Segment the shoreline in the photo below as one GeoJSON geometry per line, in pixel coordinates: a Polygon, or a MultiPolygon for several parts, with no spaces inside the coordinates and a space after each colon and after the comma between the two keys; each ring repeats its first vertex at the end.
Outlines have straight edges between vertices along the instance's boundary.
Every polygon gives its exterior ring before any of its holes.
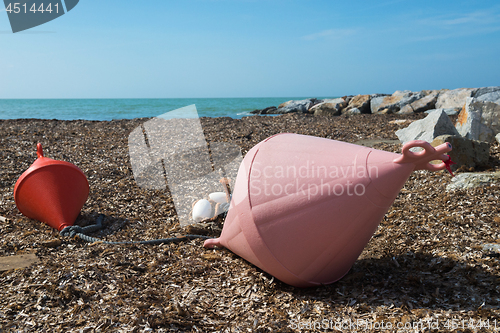
{"type": "Polygon", "coordinates": [[[51,99],[19,100],[0,100],[0,118],[10,119],[14,114],[18,118],[26,118],[70,120],[77,118],[84,118],[80,120],[94,120],[131,119],[145,117],[155,117],[193,104],[197,105],[199,115],[212,117],[223,116],[230,116],[234,118],[240,118],[246,115],[250,115],[250,111],[259,108],[265,107],[270,104],[279,104],[291,98],[289,97],[277,98],[218,98],[166,99],[78,99],[56,100],[51,99]]]}

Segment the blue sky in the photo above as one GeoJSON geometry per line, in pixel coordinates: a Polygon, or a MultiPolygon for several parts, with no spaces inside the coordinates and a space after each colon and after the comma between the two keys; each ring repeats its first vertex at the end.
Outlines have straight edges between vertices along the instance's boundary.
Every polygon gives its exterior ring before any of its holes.
{"type": "Polygon", "coordinates": [[[57,19],[26,31],[12,34],[6,11],[0,12],[0,98],[133,98],[335,96],[352,94],[391,93],[397,90],[414,90],[500,85],[500,1],[369,1],[353,0],[349,1],[213,0],[182,0],[114,1],[82,0],[73,10],[57,19]]]}

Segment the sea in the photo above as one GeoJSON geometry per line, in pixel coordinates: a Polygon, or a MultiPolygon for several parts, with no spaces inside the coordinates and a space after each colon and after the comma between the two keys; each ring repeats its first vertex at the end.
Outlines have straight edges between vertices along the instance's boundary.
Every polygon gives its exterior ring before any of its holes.
{"type": "MultiPolygon", "coordinates": [[[[261,109],[271,106],[277,106],[285,101],[306,99],[304,97],[270,97],[266,98],[175,98],[153,99],[0,99],[0,119],[19,119],[23,118],[42,119],[74,120],[78,119],[107,121],[117,119],[128,119],[148,117],[155,117],[194,104],[200,117],[229,117],[237,119],[252,115],[250,112],[257,109],[261,109]]],[[[327,97],[316,97],[322,99],[327,97]]],[[[181,119],[182,114],[178,114],[181,119]]]]}

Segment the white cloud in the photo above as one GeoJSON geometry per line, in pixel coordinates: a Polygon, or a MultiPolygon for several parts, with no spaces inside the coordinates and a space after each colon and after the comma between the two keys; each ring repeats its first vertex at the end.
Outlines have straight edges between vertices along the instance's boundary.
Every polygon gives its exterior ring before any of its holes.
{"type": "Polygon", "coordinates": [[[486,34],[496,32],[500,30],[500,16],[498,8],[492,8],[486,11],[479,11],[468,13],[457,13],[430,17],[416,21],[415,23],[419,31],[425,27],[430,29],[433,31],[427,35],[423,34],[412,39],[414,41],[423,41],[440,40],[486,34]]]}
{"type": "Polygon", "coordinates": [[[444,20],[440,23],[443,25],[456,25],[469,23],[476,22],[479,17],[478,15],[474,15],[470,14],[465,16],[459,17],[454,19],[444,20]]]}
{"type": "Polygon", "coordinates": [[[453,38],[468,37],[477,35],[486,34],[492,33],[500,31],[500,26],[493,26],[495,27],[482,28],[470,29],[465,31],[459,30],[461,31],[456,31],[449,33],[438,34],[422,36],[413,38],[412,41],[422,41],[443,40],[453,38]]]}
{"type": "Polygon", "coordinates": [[[418,62],[421,61],[443,61],[441,62],[448,61],[461,60],[473,58],[473,55],[469,52],[458,52],[460,53],[455,52],[451,53],[441,52],[431,53],[433,52],[430,53],[414,55],[412,56],[413,60],[418,62]]]}
{"type": "Polygon", "coordinates": [[[462,14],[462,13],[444,15],[432,17],[417,21],[422,24],[437,26],[442,27],[452,27],[468,25],[482,25],[482,26],[494,23],[498,23],[500,19],[500,15],[498,15],[497,10],[493,9],[486,11],[477,11],[475,12],[462,14]]]}
{"type": "Polygon", "coordinates": [[[302,37],[302,39],[307,40],[329,39],[339,39],[351,36],[357,33],[355,29],[329,29],[320,32],[308,35],[302,37]]]}

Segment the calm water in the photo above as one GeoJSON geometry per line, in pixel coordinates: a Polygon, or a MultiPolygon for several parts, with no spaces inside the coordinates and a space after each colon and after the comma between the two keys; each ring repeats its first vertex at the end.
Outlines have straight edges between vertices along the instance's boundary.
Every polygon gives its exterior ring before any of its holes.
{"type": "Polygon", "coordinates": [[[271,106],[276,106],[288,100],[295,99],[305,99],[301,97],[285,97],[281,98],[194,98],[172,99],[0,99],[0,119],[10,119],[27,118],[73,120],[75,119],[96,120],[129,119],[144,117],[154,117],[188,105],[195,104],[200,117],[221,117],[228,116],[234,118],[239,118],[251,115],[250,111],[271,106]]]}

